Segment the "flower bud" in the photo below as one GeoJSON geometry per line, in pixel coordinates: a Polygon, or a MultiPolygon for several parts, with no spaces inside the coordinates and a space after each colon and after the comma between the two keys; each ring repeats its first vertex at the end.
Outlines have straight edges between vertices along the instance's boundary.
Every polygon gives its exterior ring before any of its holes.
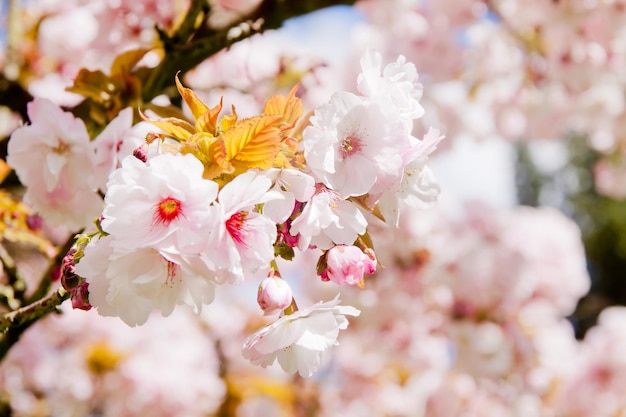
{"type": "MultiPolygon", "coordinates": [[[[60,269],[58,272],[61,280],[61,283],[65,290],[70,291],[76,287],[82,282],[82,278],[77,275],[76,274],[74,256],[77,250],[73,248],[65,255],[62,261],[60,269]]],[[[55,275],[57,272],[55,270],[55,275]]]]}
{"type": "Polygon", "coordinates": [[[264,312],[264,315],[269,315],[279,313],[288,307],[292,301],[292,290],[286,281],[281,278],[273,276],[271,276],[264,279],[258,287],[257,301],[259,305],[264,312]]]}
{"type": "Polygon", "coordinates": [[[133,156],[143,162],[147,162],[148,156],[147,157],[147,152],[145,148],[145,145],[142,145],[134,150],[133,152],[133,156]]]}
{"type": "Polygon", "coordinates": [[[70,293],[70,297],[73,309],[79,309],[87,311],[91,309],[92,307],[89,301],[89,289],[88,291],[89,284],[83,279],[80,284],[73,288],[70,293]]]}
{"type": "Polygon", "coordinates": [[[322,280],[327,281],[331,281],[340,285],[357,285],[362,279],[365,274],[373,274],[376,270],[376,261],[372,250],[372,256],[369,256],[356,246],[337,245],[326,252],[326,268],[321,275],[322,280]]]}

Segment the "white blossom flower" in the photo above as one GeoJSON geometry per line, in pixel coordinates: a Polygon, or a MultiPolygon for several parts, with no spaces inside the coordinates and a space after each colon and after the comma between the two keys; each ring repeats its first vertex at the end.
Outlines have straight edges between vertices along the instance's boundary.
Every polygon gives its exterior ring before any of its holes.
{"type": "Polygon", "coordinates": [[[440,186],[430,169],[426,164],[429,154],[435,150],[437,145],[444,137],[438,130],[431,128],[420,142],[411,148],[408,163],[405,168],[401,181],[383,192],[377,200],[382,214],[386,222],[395,226],[399,224],[400,208],[401,201],[411,207],[420,209],[433,207],[436,203],[440,192],[440,186]]]}
{"type": "Polygon", "coordinates": [[[243,346],[243,356],[254,364],[266,367],[272,364],[277,360],[284,371],[290,373],[298,372],[302,377],[309,377],[320,368],[323,353],[327,349],[338,344],[337,339],[339,331],[347,328],[348,322],[346,315],[357,316],[361,313],[355,307],[338,305],[340,301],[338,295],[334,300],[327,302],[321,302],[289,315],[286,315],[247,338],[243,346]]]}
{"type": "Polygon", "coordinates": [[[213,301],[215,284],[199,257],[165,256],[153,248],[139,248],[132,251],[116,251],[113,245],[114,237],[107,236],[91,242],[86,248],[84,256],[76,265],[76,273],[85,278],[89,284],[89,301],[101,316],[118,316],[130,326],[140,325],[146,322],[153,310],[160,310],[163,316],[169,316],[177,305],[189,305],[197,315],[203,306],[213,301]]]}
{"type": "Polygon", "coordinates": [[[82,120],[63,110],[50,100],[37,98],[28,104],[28,112],[31,124],[18,128],[13,134],[9,142],[7,162],[13,167],[21,182],[26,188],[25,201],[33,206],[34,210],[51,222],[66,226],[75,231],[91,223],[100,213],[103,205],[102,200],[96,192],[97,185],[93,174],[95,161],[87,130],[82,120]]]}
{"type": "Polygon", "coordinates": [[[143,142],[139,137],[133,134],[132,124],[133,120],[133,110],[129,107],[120,112],[91,143],[95,154],[95,174],[98,188],[106,193],[106,184],[112,171],[119,167],[121,160],[128,155],[143,142]]]}
{"type": "Polygon", "coordinates": [[[269,191],[272,181],[266,176],[253,171],[248,171],[236,177],[221,189],[218,196],[218,206],[221,211],[218,215],[221,220],[217,226],[219,243],[206,255],[215,264],[218,275],[224,281],[235,282],[243,280],[248,273],[255,273],[264,268],[268,268],[270,263],[274,258],[274,245],[277,235],[276,224],[268,217],[257,212],[255,206],[276,197],[274,193],[269,191]]]}
{"type": "Polygon", "coordinates": [[[285,222],[293,212],[296,201],[300,202],[304,202],[308,201],[315,191],[315,180],[309,175],[301,171],[293,169],[270,169],[264,173],[273,180],[274,184],[271,190],[276,193],[275,198],[266,202],[263,208],[263,214],[271,218],[274,222],[279,224],[285,222]]]}
{"type": "Polygon", "coordinates": [[[345,245],[351,245],[359,235],[364,233],[367,227],[367,221],[357,206],[353,203],[343,199],[335,192],[321,186],[319,190],[307,203],[302,212],[292,223],[290,231],[291,236],[301,235],[297,244],[302,251],[310,245],[323,249],[328,249],[336,244],[345,245]]]}
{"type": "Polygon", "coordinates": [[[369,192],[379,193],[401,178],[404,162],[404,156],[409,148],[412,122],[399,117],[396,112],[383,106],[347,92],[340,92],[333,95],[329,103],[317,108],[310,120],[312,124],[304,130],[302,144],[308,168],[326,185],[344,197],[364,195],[369,192]]]}
{"type": "Polygon", "coordinates": [[[391,101],[396,108],[400,116],[407,119],[416,119],[424,116],[424,110],[419,101],[422,96],[423,87],[418,81],[418,74],[414,64],[406,61],[405,57],[401,55],[397,58],[396,62],[387,64],[381,73],[382,56],[378,53],[368,49],[360,60],[361,72],[357,79],[357,89],[363,95],[373,100],[391,101]]]}
{"type": "Polygon", "coordinates": [[[218,210],[213,204],[217,195],[218,185],[214,182],[203,178],[203,164],[192,155],[181,155],[163,154],[151,158],[145,163],[132,156],[126,157],[122,163],[122,167],[111,174],[105,199],[106,206],[103,212],[102,229],[116,238],[112,246],[126,250],[130,250],[149,246],[173,254],[199,254],[217,243],[218,210]]]}

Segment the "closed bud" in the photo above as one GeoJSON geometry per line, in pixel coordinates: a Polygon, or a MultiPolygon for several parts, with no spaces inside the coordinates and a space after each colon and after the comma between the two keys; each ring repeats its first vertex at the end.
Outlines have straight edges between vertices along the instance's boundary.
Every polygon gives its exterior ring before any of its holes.
{"type": "Polygon", "coordinates": [[[89,301],[89,289],[88,291],[89,284],[83,279],[80,284],[73,288],[70,293],[70,297],[73,309],[79,309],[87,311],[91,309],[92,307],[89,301]]]}
{"type": "Polygon", "coordinates": [[[269,276],[262,281],[258,288],[257,301],[262,310],[264,311],[264,315],[269,315],[279,313],[288,307],[292,301],[292,291],[288,283],[281,278],[274,276],[269,276]]]}
{"type": "Polygon", "coordinates": [[[337,245],[326,252],[326,268],[321,275],[322,280],[327,281],[331,281],[340,285],[356,285],[362,280],[365,274],[373,274],[376,270],[376,260],[373,252],[366,254],[360,248],[353,246],[337,245]]]}

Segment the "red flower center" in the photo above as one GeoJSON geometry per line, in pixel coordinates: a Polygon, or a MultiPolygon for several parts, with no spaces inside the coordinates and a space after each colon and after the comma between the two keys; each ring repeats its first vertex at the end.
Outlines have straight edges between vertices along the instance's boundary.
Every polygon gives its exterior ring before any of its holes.
{"type": "Polygon", "coordinates": [[[183,210],[181,201],[172,197],[166,197],[159,202],[156,206],[155,211],[153,216],[155,223],[160,224],[167,226],[173,221],[175,220],[182,214],[183,210]]]}
{"type": "Polygon", "coordinates": [[[241,245],[245,245],[245,221],[247,217],[248,213],[244,211],[240,211],[233,214],[226,222],[226,226],[227,230],[235,242],[241,245]]]}

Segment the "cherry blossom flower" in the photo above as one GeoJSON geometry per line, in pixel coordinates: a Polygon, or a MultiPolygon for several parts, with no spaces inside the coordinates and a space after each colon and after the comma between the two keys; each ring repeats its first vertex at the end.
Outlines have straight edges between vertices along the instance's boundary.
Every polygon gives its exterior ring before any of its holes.
{"type": "Polygon", "coordinates": [[[293,169],[272,169],[264,173],[273,179],[274,185],[271,189],[277,193],[275,198],[266,202],[263,208],[263,214],[269,217],[276,223],[282,223],[286,221],[292,213],[295,207],[296,201],[302,203],[308,201],[315,191],[315,180],[309,175],[301,171],[293,169]]]}
{"type": "Polygon", "coordinates": [[[122,167],[111,174],[105,199],[106,205],[103,212],[102,229],[116,238],[112,246],[126,250],[150,246],[167,253],[199,254],[215,244],[217,237],[218,209],[211,204],[216,200],[218,185],[214,182],[202,178],[204,167],[193,155],[181,155],[163,154],[152,158],[145,163],[132,156],[126,157],[122,163],[122,167]]]}
{"type": "Polygon", "coordinates": [[[101,191],[106,192],[106,184],[111,173],[113,171],[120,166],[121,160],[144,142],[141,138],[133,134],[131,127],[133,122],[133,112],[132,108],[126,108],[119,113],[91,143],[95,153],[96,173],[95,172],[98,187],[101,191]]]}
{"type": "Polygon", "coordinates": [[[146,325],[132,329],[116,318],[98,316],[95,312],[77,312],[65,305],[62,314],[51,315],[23,335],[16,346],[4,360],[0,372],[0,388],[3,398],[10,399],[10,410],[14,415],[27,416],[39,415],[43,408],[46,415],[63,416],[85,416],[99,414],[103,416],[120,416],[147,415],[155,417],[170,417],[177,415],[200,417],[216,414],[227,389],[219,375],[220,357],[216,350],[216,341],[197,318],[184,309],[166,318],[152,317],[146,325]]]}
{"type": "Polygon", "coordinates": [[[117,316],[130,326],[143,325],[154,310],[160,310],[163,316],[169,316],[177,305],[189,305],[195,313],[200,313],[202,306],[213,302],[215,283],[209,271],[199,258],[165,255],[150,247],[137,248],[132,251],[116,251],[114,247],[114,237],[107,236],[93,241],[85,249],[84,256],[76,266],[76,273],[86,279],[89,284],[89,300],[91,305],[96,308],[99,314],[105,316],[117,316]]]}
{"type": "Polygon", "coordinates": [[[343,197],[363,195],[371,191],[380,192],[393,183],[399,180],[402,174],[404,154],[409,150],[410,141],[411,123],[401,118],[392,110],[376,103],[372,103],[361,97],[345,92],[340,92],[333,95],[329,103],[316,109],[310,120],[312,124],[304,130],[302,144],[308,167],[327,186],[336,191],[343,197]]]}
{"type": "Polygon", "coordinates": [[[277,360],[284,371],[290,373],[298,372],[302,377],[309,377],[320,368],[323,353],[327,349],[337,344],[337,338],[339,331],[347,328],[348,322],[345,315],[357,316],[361,313],[355,307],[338,305],[340,301],[338,295],[334,300],[315,304],[307,308],[281,318],[247,338],[243,346],[243,356],[254,364],[266,367],[272,364],[277,360]]]}
{"type": "Polygon", "coordinates": [[[94,176],[95,158],[89,142],[89,136],[82,120],[63,110],[49,100],[36,98],[28,104],[28,112],[31,124],[18,128],[13,134],[9,142],[7,162],[14,168],[21,182],[26,188],[25,201],[31,204],[37,212],[50,222],[63,225],[73,230],[77,230],[90,224],[102,209],[102,200],[95,191],[97,185],[94,176]]]}
{"type": "Polygon", "coordinates": [[[255,171],[248,171],[234,178],[220,190],[218,197],[221,222],[215,228],[219,233],[218,237],[219,241],[207,255],[210,260],[215,263],[218,276],[223,280],[234,282],[243,280],[246,274],[251,274],[268,267],[270,263],[274,258],[274,245],[277,235],[276,224],[268,217],[256,211],[255,206],[277,197],[276,192],[267,192],[272,184],[270,178],[255,171]]]}
{"type": "Polygon", "coordinates": [[[418,75],[414,64],[406,61],[405,57],[401,55],[397,58],[396,62],[387,64],[381,73],[382,56],[378,53],[368,49],[363,55],[360,62],[362,70],[357,79],[357,89],[362,95],[370,98],[375,101],[380,100],[386,101],[390,100],[397,109],[401,117],[408,119],[416,119],[424,116],[424,110],[419,101],[422,96],[423,87],[418,81],[418,75]]]}
{"type": "Polygon", "coordinates": [[[395,226],[399,224],[400,208],[401,201],[410,207],[419,209],[430,208],[436,204],[440,191],[440,187],[431,170],[426,164],[429,155],[435,150],[437,145],[444,137],[438,130],[430,128],[422,140],[414,144],[409,152],[406,165],[401,180],[383,192],[377,200],[382,214],[387,222],[395,226]]]}
{"type": "Polygon", "coordinates": [[[574,375],[568,380],[557,398],[557,405],[558,415],[574,415],[583,417],[620,415],[626,406],[623,393],[626,388],[626,363],[623,352],[626,347],[626,309],[622,306],[611,306],[603,310],[598,317],[598,323],[587,332],[582,342],[580,355],[577,359],[577,364],[574,375]]]}
{"type": "Polygon", "coordinates": [[[359,235],[365,232],[367,225],[367,221],[357,206],[352,202],[342,199],[337,193],[319,185],[317,192],[304,207],[302,213],[293,221],[290,231],[291,236],[300,235],[298,246],[302,251],[312,245],[321,249],[329,249],[333,244],[351,245],[359,235]]]}

